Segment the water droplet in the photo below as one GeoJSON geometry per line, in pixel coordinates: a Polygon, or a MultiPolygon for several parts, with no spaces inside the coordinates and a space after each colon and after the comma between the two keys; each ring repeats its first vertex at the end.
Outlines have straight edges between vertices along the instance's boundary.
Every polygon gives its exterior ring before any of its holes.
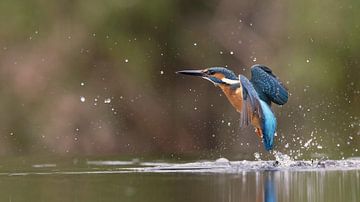
{"type": "Polygon", "coordinates": [[[125,59],[125,63],[128,63],[130,61],[127,59],[125,59]]]}
{"type": "Polygon", "coordinates": [[[306,62],[309,63],[310,61],[310,59],[307,59],[306,62]]]}
{"type": "Polygon", "coordinates": [[[107,104],[111,103],[111,99],[110,98],[106,98],[104,101],[105,104],[107,104]]]}
{"type": "Polygon", "coordinates": [[[86,84],[83,82],[81,82],[80,85],[83,86],[86,84]]]}
{"type": "Polygon", "coordinates": [[[160,74],[163,75],[164,73],[163,69],[162,71],[161,69],[160,74]]]}
{"type": "Polygon", "coordinates": [[[257,152],[254,153],[255,160],[260,161],[258,160],[262,160],[260,158],[260,154],[257,152]]]}
{"type": "Polygon", "coordinates": [[[194,46],[197,46],[197,43],[193,43],[194,46]]]}
{"type": "Polygon", "coordinates": [[[257,58],[255,56],[253,59],[253,62],[256,62],[257,60],[257,58]]]}
{"type": "Polygon", "coordinates": [[[231,126],[231,123],[229,122],[226,124],[229,126],[231,126]]]}
{"type": "Polygon", "coordinates": [[[230,55],[233,55],[235,53],[232,51],[230,51],[230,55]]]}
{"type": "Polygon", "coordinates": [[[80,99],[81,102],[85,102],[85,100],[86,100],[84,96],[81,96],[80,99]]]}
{"type": "Polygon", "coordinates": [[[307,148],[312,141],[314,139],[311,139],[307,141],[304,145],[305,148],[307,148]]]}

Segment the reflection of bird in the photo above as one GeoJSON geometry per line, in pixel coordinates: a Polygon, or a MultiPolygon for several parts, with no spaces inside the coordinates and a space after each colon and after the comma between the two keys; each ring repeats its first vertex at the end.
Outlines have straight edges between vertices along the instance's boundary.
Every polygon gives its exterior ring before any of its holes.
{"type": "Polygon", "coordinates": [[[276,188],[276,182],[274,178],[275,178],[276,172],[269,171],[265,171],[264,175],[263,173],[263,178],[265,178],[264,183],[264,202],[275,202],[277,201],[276,188]]]}
{"type": "Polygon", "coordinates": [[[231,70],[221,67],[213,67],[202,70],[185,70],[179,71],[176,73],[201,77],[212,82],[216,86],[220,87],[230,102],[241,115],[240,118],[240,122],[241,126],[246,126],[250,123],[253,125],[258,136],[263,139],[264,146],[266,150],[271,150],[273,147],[273,141],[276,130],[276,119],[271,109],[271,102],[281,105],[285,104],[288,99],[288,91],[268,67],[261,65],[254,65],[251,69],[251,79],[250,81],[243,75],[236,76],[231,70]]]}

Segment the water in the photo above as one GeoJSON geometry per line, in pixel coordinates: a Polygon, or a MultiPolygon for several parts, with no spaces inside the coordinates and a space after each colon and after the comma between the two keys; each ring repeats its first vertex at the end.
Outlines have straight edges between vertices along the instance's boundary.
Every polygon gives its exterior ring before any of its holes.
{"type": "Polygon", "coordinates": [[[76,159],[64,160],[54,159],[41,164],[42,160],[30,161],[22,161],[21,165],[9,165],[0,167],[0,201],[84,201],[88,202],[117,201],[154,201],[158,202],[181,201],[212,201],[216,202],[227,201],[360,201],[360,159],[336,161],[294,161],[290,159],[278,157],[276,161],[229,161],[225,159],[219,159],[215,161],[201,161],[189,163],[175,163],[151,161],[145,162],[135,159],[129,161],[76,159]]]}

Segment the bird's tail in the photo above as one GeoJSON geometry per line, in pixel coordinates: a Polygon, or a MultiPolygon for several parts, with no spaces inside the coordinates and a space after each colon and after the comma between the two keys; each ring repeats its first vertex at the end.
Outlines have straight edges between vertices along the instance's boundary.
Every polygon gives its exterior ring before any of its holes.
{"type": "Polygon", "coordinates": [[[272,149],[274,144],[274,136],[276,132],[276,127],[277,123],[276,122],[276,118],[273,113],[269,105],[264,102],[265,101],[260,100],[261,111],[262,117],[261,116],[262,123],[263,143],[266,150],[268,151],[272,149]]]}

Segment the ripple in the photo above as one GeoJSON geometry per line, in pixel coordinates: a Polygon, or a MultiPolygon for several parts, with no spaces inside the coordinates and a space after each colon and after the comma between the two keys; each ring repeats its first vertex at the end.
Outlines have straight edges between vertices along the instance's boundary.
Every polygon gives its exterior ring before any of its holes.
{"type": "Polygon", "coordinates": [[[275,160],[277,161],[219,161],[211,162],[213,161],[197,162],[181,164],[175,164],[164,166],[147,167],[137,168],[127,168],[131,170],[138,172],[191,172],[195,173],[200,172],[227,173],[236,173],[246,171],[269,171],[273,170],[284,171],[309,171],[344,170],[360,170],[360,160],[332,160],[310,161],[293,161],[291,160],[281,161],[275,160]]]}
{"type": "Polygon", "coordinates": [[[288,172],[305,171],[335,171],[360,170],[360,158],[353,158],[345,160],[330,160],[308,161],[295,161],[282,156],[273,161],[264,161],[260,160],[254,161],[229,161],[228,159],[222,158],[212,161],[199,161],[188,163],[147,162],[140,162],[139,160],[125,161],[86,161],[87,167],[78,168],[76,167],[63,169],[55,164],[38,164],[32,165],[33,170],[26,172],[0,172],[0,176],[17,176],[40,175],[88,175],[111,174],[138,173],[236,173],[250,172],[273,171],[284,171],[288,172]],[[48,170],[55,168],[57,170],[48,170]]]}

